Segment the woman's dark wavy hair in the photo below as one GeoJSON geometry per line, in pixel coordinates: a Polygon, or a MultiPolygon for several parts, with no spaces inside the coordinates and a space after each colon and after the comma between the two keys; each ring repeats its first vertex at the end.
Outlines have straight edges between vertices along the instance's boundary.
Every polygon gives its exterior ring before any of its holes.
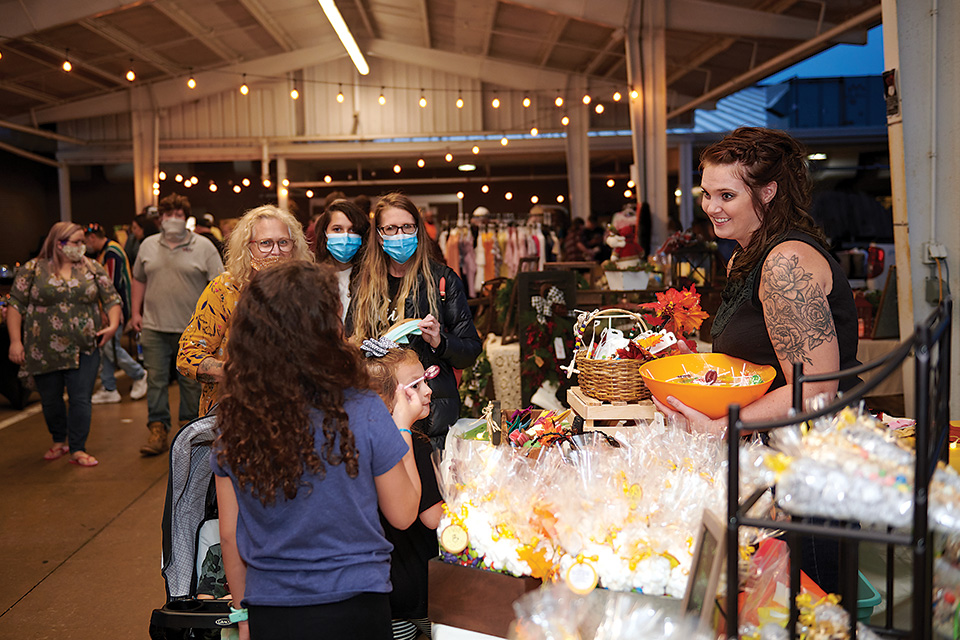
{"type": "Polygon", "coordinates": [[[823,246],[827,245],[824,233],[809,214],[813,184],[807,168],[805,150],[799,142],[783,131],[754,127],[742,127],[702,151],[700,158],[701,171],[706,165],[736,165],[738,174],[748,188],[761,225],[751,238],[748,246],[738,250],[730,275],[731,280],[746,277],[775,241],[789,231],[798,230],[810,234],[823,246]],[[761,188],[772,182],[777,182],[777,192],[769,203],[764,204],[761,197],[761,188]]]}
{"type": "Polygon", "coordinates": [[[328,205],[315,224],[315,256],[318,264],[335,260],[327,249],[327,241],[326,230],[329,225],[334,212],[341,212],[346,216],[353,226],[353,233],[360,235],[362,244],[351,261],[352,265],[357,265],[361,262],[367,245],[370,225],[370,216],[366,213],[355,203],[345,199],[338,199],[328,205]]]}
{"type": "Polygon", "coordinates": [[[248,488],[265,506],[275,502],[279,493],[291,500],[302,486],[311,486],[304,478],[306,474],[326,475],[324,461],[332,465],[344,464],[349,478],[358,475],[358,462],[354,439],[344,407],[344,389],[369,389],[369,380],[358,349],[345,341],[339,315],[339,291],[336,275],[332,267],[291,260],[257,273],[243,290],[231,320],[230,339],[218,415],[220,431],[218,461],[233,471],[241,488],[248,488]],[[309,411],[314,407],[323,412],[322,443],[316,447],[309,411]]]}

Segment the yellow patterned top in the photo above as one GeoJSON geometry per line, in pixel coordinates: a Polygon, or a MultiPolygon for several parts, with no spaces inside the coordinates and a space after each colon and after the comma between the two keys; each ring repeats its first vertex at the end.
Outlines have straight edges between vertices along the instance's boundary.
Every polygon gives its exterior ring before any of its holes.
{"type": "MultiPolygon", "coordinates": [[[[218,276],[208,284],[198,300],[196,308],[180,339],[176,365],[179,372],[185,376],[197,379],[199,365],[206,357],[213,357],[218,360],[225,361],[229,322],[239,298],[240,290],[234,283],[231,276],[225,272],[218,276]]],[[[218,394],[218,383],[209,381],[201,381],[202,389],[199,406],[199,415],[203,416],[216,401],[218,394]]]]}

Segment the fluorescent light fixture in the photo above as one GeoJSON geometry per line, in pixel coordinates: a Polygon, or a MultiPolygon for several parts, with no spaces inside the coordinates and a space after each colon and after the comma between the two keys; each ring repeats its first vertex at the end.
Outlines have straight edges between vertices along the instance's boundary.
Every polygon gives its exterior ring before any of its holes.
{"type": "Polygon", "coordinates": [[[319,3],[357,69],[361,75],[365,75],[369,74],[370,69],[337,7],[334,0],[318,0],[319,3]]]}
{"type": "Polygon", "coordinates": [[[820,161],[828,159],[826,153],[812,153],[807,156],[807,160],[816,161],[820,161]]]}
{"type": "Polygon", "coordinates": [[[467,163],[458,165],[458,170],[462,172],[468,172],[476,170],[476,165],[467,163]]]}

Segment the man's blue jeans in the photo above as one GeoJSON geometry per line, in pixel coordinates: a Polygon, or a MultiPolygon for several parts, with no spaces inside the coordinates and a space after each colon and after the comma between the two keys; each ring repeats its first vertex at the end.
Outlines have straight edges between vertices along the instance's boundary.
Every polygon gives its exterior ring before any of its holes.
{"type": "Polygon", "coordinates": [[[115,391],[117,387],[115,375],[117,365],[134,381],[142,379],[145,374],[144,369],[121,345],[121,338],[123,334],[123,324],[121,323],[113,339],[101,348],[101,371],[100,376],[103,388],[109,391],[115,391]],[[116,355],[116,362],[113,360],[116,355]]]}
{"type": "MultiPolygon", "coordinates": [[[[179,348],[180,333],[160,332],[144,328],[141,332],[141,343],[144,359],[144,365],[149,373],[147,385],[148,423],[161,422],[169,432],[171,424],[168,389],[170,377],[170,368],[179,348]]],[[[179,412],[178,419],[182,424],[198,416],[201,387],[197,381],[186,377],[178,372],[177,377],[180,391],[179,412]]]]}
{"type": "Polygon", "coordinates": [[[78,369],[60,370],[33,376],[40,396],[43,415],[54,442],[68,442],[71,452],[85,451],[85,445],[90,429],[92,408],[91,399],[96,380],[100,357],[99,349],[89,354],[80,354],[78,369]],[[63,398],[65,387],[69,398],[69,412],[63,398]]]}

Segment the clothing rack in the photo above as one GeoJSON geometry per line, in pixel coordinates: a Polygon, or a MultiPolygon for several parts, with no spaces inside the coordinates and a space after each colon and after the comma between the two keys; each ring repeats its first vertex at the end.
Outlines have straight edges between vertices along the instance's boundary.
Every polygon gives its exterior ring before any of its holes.
{"type": "Polygon", "coordinates": [[[932,536],[928,519],[928,501],[929,485],[939,459],[947,459],[952,303],[949,297],[895,350],[876,361],[830,374],[804,375],[801,362],[794,365],[794,405],[797,414],[784,419],[761,423],[744,423],[740,418],[740,405],[731,405],[729,409],[728,459],[727,556],[726,632],[728,638],[738,638],[738,533],[741,526],[785,531],[790,555],[790,616],[788,629],[791,637],[797,637],[798,610],[796,600],[800,585],[801,535],[826,537],[840,541],[840,599],[850,618],[850,638],[857,638],[858,546],[860,542],[875,542],[887,545],[887,606],[885,626],[874,630],[885,636],[932,640],[932,596],[933,562],[932,536]],[[741,435],[792,426],[835,413],[845,407],[855,405],[884,379],[894,373],[912,352],[915,364],[916,432],[916,456],[913,523],[910,532],[861,530],[856,522],[843,522],[838,525],[811,522],[811,518],[793,517],[787,522],[745,515],[766,489],[759,489],[741,503],[739,497],[739,443],[741,435]],[[910,546],[913,552],[913,575],[912,628],[908,632],[894,628],[890,601],[893,591],[893,550],[895,546],[910,546]],[[803,383],[841,379],[877,369],[877,374],[820,410],[801,414],[803,383]]]}

